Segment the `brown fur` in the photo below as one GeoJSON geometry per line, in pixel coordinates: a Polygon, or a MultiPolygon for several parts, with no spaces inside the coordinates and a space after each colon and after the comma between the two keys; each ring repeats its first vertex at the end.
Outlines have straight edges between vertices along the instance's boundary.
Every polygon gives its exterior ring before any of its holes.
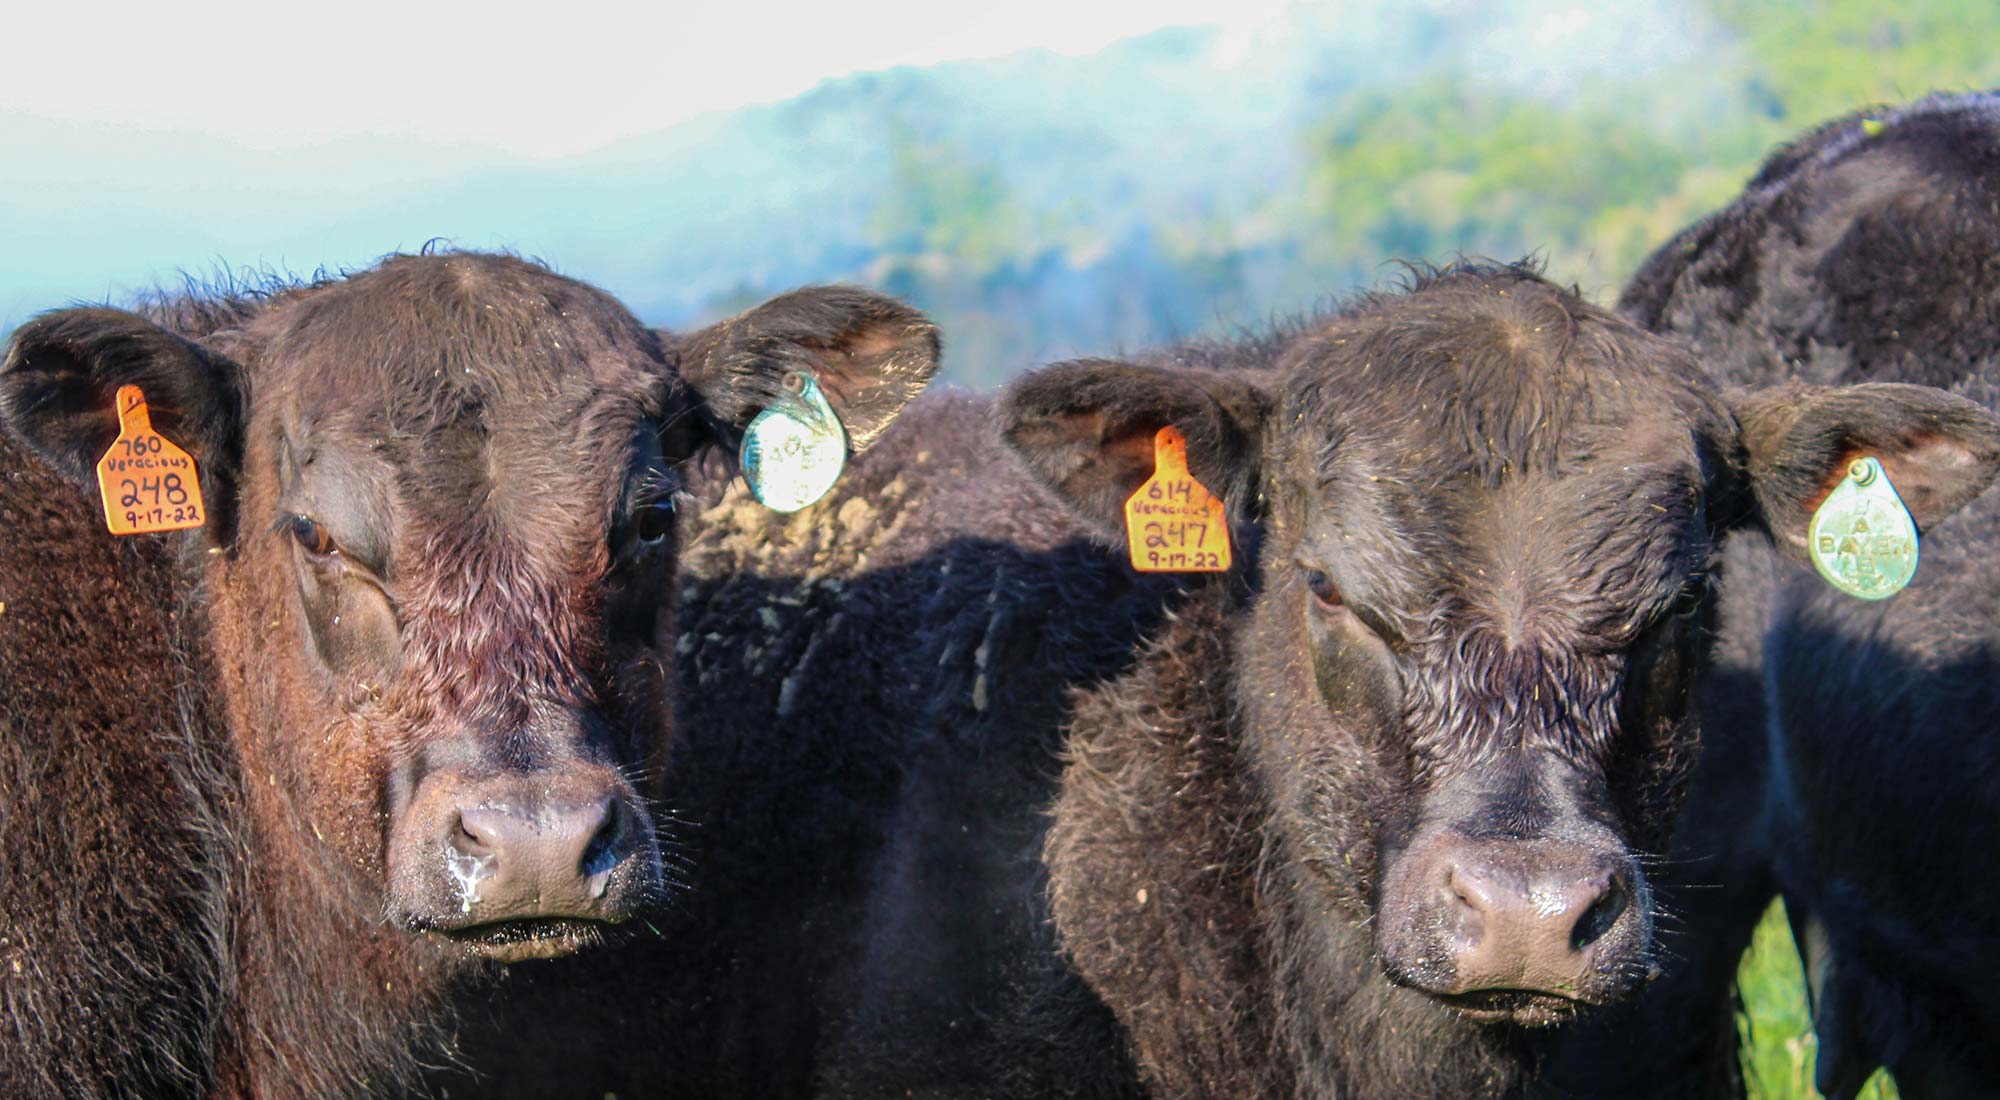
{"type": "Polygon", "coordinates": [[[876,432],[935,367],[935,336],[919,316],[888,300],[841,288],[798,292],[750,312],[748,324],[816,334],[813,353],[779,339],[758,355],[737,354],[726,338],[687,359],[600,292],[509,256],[395,257],[367,273],[235,303],[168,302],[141,315],[101,309],[52,314],[20,330],[0,378],[0,511],[13,521],[0,565],[0,836],[18,856],[1,865],[0,1077],[24,1096],[340,1097],[400,1092],[422,1061],[447,1055],[441,991],[486,969],[388,874],[412,790],[441,768],[528,775],[551,787],[573,774],[605,774],[638,820],[608,888],[645,906],[659,886],[649,806],[670,744],[674,539],[639,540],[642,514],[671,505],[677,469],[734,440],[730,410],[757,409],[783,388],[779,374],[835,360],[872,411],[843,408],[861,432],[876,432]],[[109,441],[108,395],[123,381],[144,383],[157,426],[201,461],[212,515],[199,532],[115,541],[101,531],[86,471],[109,441]],[[338,537],[339,553],[312,558],[294,545],[293,517],[310,513],[338,537]],[[895,357],[893,393],[867,393],[879,353],[895,357]]]}
{"type": "MultiPolygon", "coordinates": [[[[470,1016],[463,1040],[473,1075],[437,1078],[453,1095],[787,1097],[1496,1097],[1516,1094],[1537,1066],[1527,1028],[1478,1021],[1390,978],[1376,944],[1381,871],[1414,830],[1436,777],[1504,772],[1522,742],[1564,783],[1496,802],[1528,821],[1584,805],[1646,854],[1663,845],[1694,746],[1683,710],[1702,651],[1700,573],[1715,528],[1757,522],[1744,453],[1784,448],[1787,438],[1748,440],[1682,352],[1517,269],[1475,266],[1257,341],[1175,348],[1140,363],[1083,362],[1038,371],[999,402],[939,394],[917,404],[823,501],[792,517],[773,516],[715,478],[698,479],[683,593],[682,728],[668,793],[690,884],[650,935],[609,951],[513,970],[503,995],[470,1016]],[[1137,458],[1163,422],[1188,437],[1193,471],[1230,505],[1239,566],[1220,577],[1143,576],[1127,566],[1116,509],[1150,470],[1137,458]],[[1342,507],[1353,541],[1333,536],[1355,605],[1412,631],[1387,658],[1346,619],[1310,635],[1299,561],[1326,505],[1342,507]],[[1511,589],[1493,579],[1476,517],[1523,484],[1541,493],[1515,544],[1537,580],[1511,589]],[[1493,625],[1501,592],[1532,611],[1510,651],[1493,625]],[[1401,706],[1402,691],[1432,693],[1433,706],[1401,706]],[[1535,338],[1515,359],[1504,348],[1523,330],[1535,338]],[[990,434],[996,417],[1027,465],[990,434]],[[1409,670],[1384,687],[1384,660],[1409,670]]],[[[1644,980],[1625,965],[1606,980],[1608,998],[1644,980]]]]}
{"type": "Polygon", "coordinates": [[[1136,1087],[1107,1014],[1053,953],[1036,859],[1070,685],[1097,683],[1129,662],[1134,644],[1179,586],[1137,581],[1106,557],[1010,461],[990,431],[988,400],[947,392],[921,398],[818,504],[789,517],[770,513],[719,470],[690,486],[703,505],[688,535],[680,674],[688,686],[666,796],[688,884],[645,934],[608,950],[513,970],[498,999],[471,998],[463,1040],[471,1075],[440,1074],[434,1085],[456,1096],[905,1096],[1131,1096],[1136,1087]]]}

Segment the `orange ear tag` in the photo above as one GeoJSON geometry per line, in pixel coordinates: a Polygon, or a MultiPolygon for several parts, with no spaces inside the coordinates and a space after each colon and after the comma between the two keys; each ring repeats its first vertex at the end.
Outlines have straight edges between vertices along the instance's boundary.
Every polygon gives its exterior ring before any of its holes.
{"type": "Polygon", "coordinates": [[[186,452],[157,433],[151,426],[148,407],[139,386],[121,386],[116,397],[121,434],[95,466],[108,529],[119,536],[199,527],[205,520],[204,505],[194,461],[186,452]]]}
{"type": "Polygon", "coordinates": [[[1232,558],[1224,503],[1196,480],[1188,470],[1185,438],[1179,430],[1171,426],[1160,428],[1155,437],[1156,472],[1125,502],[1125,519],[1132,566],[1137,570],[1147,572],[1218,572],[1230,569],[1232,558]]]}

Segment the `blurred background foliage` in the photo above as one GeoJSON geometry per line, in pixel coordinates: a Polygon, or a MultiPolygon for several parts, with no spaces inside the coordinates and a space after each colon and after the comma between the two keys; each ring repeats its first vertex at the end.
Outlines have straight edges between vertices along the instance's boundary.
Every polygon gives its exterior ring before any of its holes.
{"type": "Polygon", "coordinates": [[[1344,0],[1292,4],[1259,28],[1163,28],[1081,57],[1038,51],[835,78],[792,100],[713,114],[578,154],[542,159],[394,138],[351,139],[307,150],[260,151],[209,138],[58,124],[0,112],[0,144],[19,153],[0,164],[0,329],[67,300],[119,301],[189,270],[202,277],[356,267],[438,237],[464,247],[515,249],[606,287],[656,324],[697,325],[802,283],[843,279],[887,288],[932,313],[947,335],[947,377],[986,388],[1035,363],[1255,325],[1383,281],[1399,258],[1543,256],[1550,274],[1605,302],[1653,246],[1734,195],[1773,144],[1857,107],[2000,83],[2000,4],[1971,0],[1344,0]]]}
{"type": "Polygon", "coordinates": [[[1554,88],[1466,70],[1463,46],[1507,19],[1440,8],[1400,45],[1405,67],[1334,84],[1297,120],[1293,162],[1261,189],[1130,220],[1014,191],[1022,166],[909,124],[897,129],[891,181],[871,224],[880,253],[850,275],[887,286],[934,313],[951,336],[950,374],[973,385],[992,385],[1039,359],[1151,342],[1191,332],[1255,324],[1269,312],[1302,308],[1382,280],[1393,259],[1541,255],[1551,274],[1606,302],[1648,253],[1679,228],[1732,199],[1772,146],[1855,108],[2000,83],[2000,5],[1964,0],[1699,0],[1681,13],[1677,56],[1569,74],[1554,88]]]}

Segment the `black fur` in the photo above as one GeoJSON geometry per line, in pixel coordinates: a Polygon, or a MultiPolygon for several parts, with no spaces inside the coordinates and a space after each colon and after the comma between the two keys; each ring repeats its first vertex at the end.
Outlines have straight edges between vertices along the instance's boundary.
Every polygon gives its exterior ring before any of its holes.
{"type": "MultiPolygon", "coordinates": [[[[1707,697],[1709,756],[1698,774],[1667,900],[1684,910],[1683,965],[1632,1014],[1578,1045],[1567,1096],[1738,1096],[1731,990],[1736,963],[1767,900],[1781,890],[1807,962],[1820,1041],[1818,1085],[1828,1097],[1851,1098],[1878,1064],[1891,1068],[1905,1097],[1994,1095],[2000,1072],[2000,1004],[1989,978],[2000,966],[1993,890],[1980,869],[2000,836],[1993,784],[2000,758],[1992,748],[2000,590],[2000,495],[1988,492],[1927,532],[1912,588],[1879,605],[1852,600],[1755,542],[1731,547],[1725,583],[1724,688],[1707,697]]],[[[1990,410],[2000,404],[2000,97],[1981,93],[1934,96],[1906,106],[1870,108],[1824,125],[1774,153],[1741,198],[1660,248],[1628,286],[1620,306],[1641,322],[1691,341],[1706,366],[1734,384],[1905,382],[1942,386],[1990,410]]],[[[1925,490],[1905,494],[1921,517],[1925,490]]]]}
{"type": "Polygon", "coordinates": [[[469,1000],[461,1043],[471,1075],[441,1074],[435,1089],[484,1097],[1076,1096],[1135,1096],[1114,1021],[1056,956],[1038,855],[1073,697],[1116,679],[1176,600],[1177,581],[1139,579],[1102,553],[1010,460],[989,431],[986,400],[940,392],[921,398],[818,504],[789,518],[769,513],[719,473],[690,486],[702,506],[685,545],[681,679],[688,686],[666,804],[688,888],[627,945],[543,965],[512,967],[495,1001],[469,1000]]]}
{"type": "MultiPolygon", "coordinates": [[[[2000,422],[1963,401],[1905,386],[1879,417],[1836,390],[1716,393],[1688,359],[1523,271],[1474,265],[1421,276],[1405,294],[1372,296],[1229,376],[1225,386],[1194,372],[1060,368],[1023,381],[1009,400],[1002,426],[1018,447],[1062,455],[1079,442],[1127,450],[1114,425],[1151,426],[1140,416],[1089,418],[1086,399],[1054,400],[1066,380],[1121,379],[1118,407],[1186,408],[1190,381],[1220,395],[1248,385],[1262,400],[1217,398],[1221,406],[1267,410],[1248,460],[1220,434],[1189,429],[1191,467],[1225,485],[1254,480],[1258,543],[1247,589],[1212,582],[1118,685],[1080,698],[1048,848],[1056,919],[1067,953],[1126,1026],[1143,1073],[1156,1095],[1509,1096],[1533,1078],[1541,1034],[1479,1022],[1388,980],[1386,884],[1401,853],[1441,815],[1470,812],[1528,839],[1575,811],[1611,826],[1645,865],[1662,853],[1693,755],[1686,703],[1706,659],[1702,591],[1713,545],[1729,530],[1771,528],[1791,543],[1794,524],[1850,457],[1821,443],[1834,438],[1907,459],[1963,502],[2000,467],[2000,422]],[[1346,608],[1314,612],[1298,577],[1308,567],[1330,572],[1346,608]],[[1935,424],[1957,450],[1937,457],[1908,437],[1935,424]],[[1511,776],[1536,776],[1535,794],[1509,793],[1511,776]]],[[[1088,465],[1036,466],[1101,530],[1112,491],[1092,488],[1088,465]]],[[[1631,991],[1643,958],[1584,996],[1609,1000],[1631,991]]]]}
{"type": "MultiPolygon", "coordinates": [[[[1126,1096],[1246,1096],[1512,1096],[1536,1070],[1529,1028],[1482,1022],[1389,978],[1376,939],[1382,870],[1433,816],[1486,810],[1485,828],[1536,833],[1544,821],[1616,835],[1643,856],[1664,846],[1694,745],[1683,711],[1702,651],[1700,580],[1721,531],[1764,522],[1733,405],[1701,379],[1685,354],[1519,269],[1471,264],[1253,342],[1178,348],[1133,363],[1079,362],[1028,375],[991,411],[1025,468],[989,435],[987,403],[951,394],[922,399],[822,502],[787,520],[711,480],[688,545],[680,671],[687,685],[670,799],[691,884],[675,910],[623,949],[511,970],[500,998],[460,1036],[476,1078],[440,1077],[438,1087],[485,1096],[1126,1096]],[[1240,535],[1234,571],[1206,577],[1145,577],[1128,569],[1113,511],[1145,471],[1153,431],[1180,426],[1197,476],[1226,495],[1240,535]],[[1307,558],[1336,571],[1352,611],[1312,612],[1299,571],[1307,558]],[[1435,792],[1485,778],[1523,780],[1516,793],[1451,801],[1435,792]]],[[[1827,433],[1877,433],[1819,403],[1759,438],[1758,455],[1802,457],[1827,433]]],[[[1643,951],[1578,995],[1612,1000],[1645,979],[1643,951]]]]}

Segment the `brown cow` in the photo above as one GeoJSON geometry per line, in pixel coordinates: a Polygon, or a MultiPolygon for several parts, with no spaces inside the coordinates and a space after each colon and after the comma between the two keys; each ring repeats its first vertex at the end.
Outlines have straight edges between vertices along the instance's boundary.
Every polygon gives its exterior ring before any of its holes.
{"type": "Polygon", "coordinates": [[[664,342],[604,293],[511,256],[399,255],[356,276],[248,295],[50,313],[15,333],[0,379],[0,909],[0,1095],[342,1097],[405,1082],[448,982],[485,959],[503,962],[575,952],[668,893],[652,802],[669,738],[674,677],[660,647],[674,635],[679,471],[735,441],[760,409],[790,401],[808,372],[864,446],[935,371],[937,337],[921,315],[881,297],[838,287],[793,292],[680,343],[664,342]],[[197,459],[209,513],[198,531],[117,541],[104,531],[93,470],[119,431],[112,396],[124,385],[141,386],[157,429],[197,459]]]}

